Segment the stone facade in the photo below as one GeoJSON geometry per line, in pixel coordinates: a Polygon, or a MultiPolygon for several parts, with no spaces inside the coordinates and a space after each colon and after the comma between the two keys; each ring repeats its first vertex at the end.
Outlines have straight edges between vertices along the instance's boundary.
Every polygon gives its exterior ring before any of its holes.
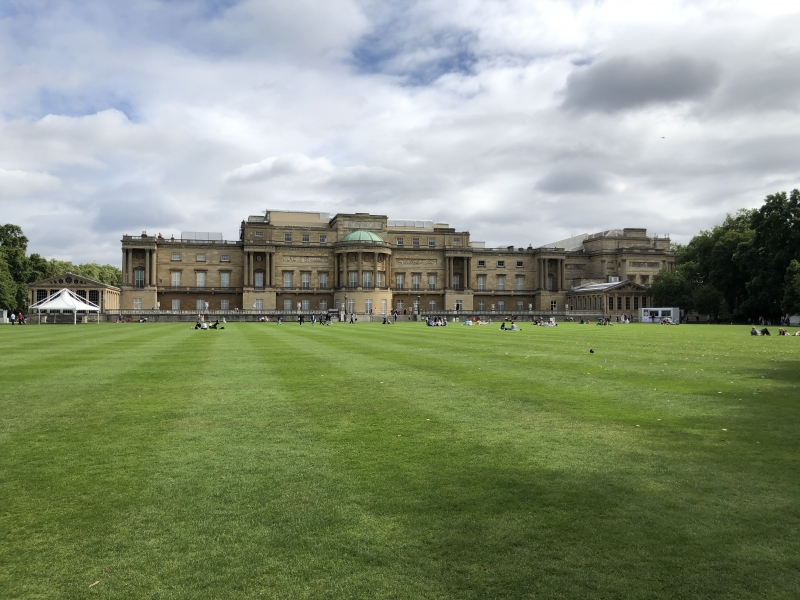
{"type": "Polygon", "coordinates": [[[576,308],[567,304],[582,294],[569,291],[588,284],[627,281],[637,284],[627,291],[639,298],[645,297],[653,275],[663,268],[672,269],[674,258],[668,237],[648,237],[645,229],[614,230],[572,238],[537,248],[485,248],[483,243],[470,241],[470,233],[428,221],[402,221],[365,213],[337,214],[271,211],[242,221],[239,241],[225,241],[206,234],[183,234],[180,240],[159,235],[122,236],[123,262],[122,309],[141,310],[206,310],[311,311],[345,308],[356,313],[413,310],[418,303],[423,313],[448,310],[514,312],[533,311],[560,312],[576,308]]]}

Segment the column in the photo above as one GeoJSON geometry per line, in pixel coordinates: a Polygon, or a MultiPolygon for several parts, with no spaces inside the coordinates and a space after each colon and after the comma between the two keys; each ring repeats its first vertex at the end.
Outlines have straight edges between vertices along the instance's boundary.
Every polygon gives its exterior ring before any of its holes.
{"type": "Polygon", "coordinates": [[[471,257],[464,257],[465,273],[465,284],[464,289],[471,289],[471,257]]]}
{"type": "Polygon", "coordinates": [[[362,252],[360,249],[357,254],[357,260],[358,258],[357,267],[357,287],[361,287],[363,283],[362,274],[362,252]]]}
{"type": "Polygon", "coordinates": [[[562,290],[566,289],[565,264],[565,259],[560,260],[561,270],[561,288],[562,290]]]}
{"type": "Polygon", "coordinates": [[[127,264],[128,268],[127,272],[128,280],[128,284],[131,285],[133,284],[133,277],[132,258],[132,254],[133,250],[129,248],[127,251],[128,253],[128,257],[127,264]]]}
{"type": "Polygon", "coordinates": [[[149,285],[150,281],[150,252],[149,248],[144,250],[145,256],[145,268],[144,281],[145,285],[149,285]]]}
{"type": "Polygon", "coordinates": [[[385,254],[385,267],[386,287],[391,288],[391,254],[385,254]]]}
{"type": "Polygon", "coordinates": [[[443,288],[447,289],[449,286],[449,257],[445,256],[444,265],[444,275],[443,288]]]}
{"type": "Polygon", "coordinates": [[[150,253],[151,261],[151,268],[150,272],[151,274],[151,278],[150,282],[153,286],[157,285],[158,280],[157,275],[157,253],[156,249],[151,249],[150,253]]]}
{"type": "Polygon", "coordinates": [[[373,286],[376,286],[377,282],[378,264],[378,253],[377,251],[373,253],[373,271],[372,282],[373,286]]]}
{"type": "Polygon", "coordinates": [[[122,284],[127,284],[127,249],[123,249],[122,254],[122,284]]]}
{"type": "Polygon", "coordinates": [[[270,252],[267,254],[268,282],[269,287],[273,287],[273,276],[274,256],[274,252],[270,252]]]}

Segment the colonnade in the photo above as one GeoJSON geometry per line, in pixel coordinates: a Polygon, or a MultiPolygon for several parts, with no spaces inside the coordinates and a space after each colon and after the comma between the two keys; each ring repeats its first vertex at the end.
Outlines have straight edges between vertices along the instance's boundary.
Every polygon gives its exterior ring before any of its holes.
{"type": "Polygon", "coordinates": [[[244,272],[243,281],[245,287],[255,286],[256,263],[255,254],[264,254],[266,258],[264,268],[265,276],[263,284],[264,287],[272,287],[275,285],[274,276],[275,251],[257,251],[259,252],[247,250],[244,253],[244,272]]]}
{"type": "Polygon", "coordinates": [[[390,252],[377,250],[370,251],[353,249],[336,250],[335,257],[335,288],[351,287],[349,280],[349,254],[355,253],[357,266],[356,270],[357,274],[356,287],[367,287],[363,285],[363,276],[365,272],[371,273],[372,278],[371,288],[378,287],[378,274],[383,272],[385,279],[381,287],[390,288],[391,268],[390,252]],[[370,255],[372,259],[372,266],[369,270],[364,268],[364,255],[370,255]],[[378,270],[379,260],[379,256],[383,256],[383,270],[378,270]]]}
{"type": "Polygon", "coordinates": [[[129,285],[135,285],[134,275],[133,258],[133,252],[139,250],[145,252],[144,269],[144,282],[145,286],[155,286],[157,281],[157,273],[156,262],[157,252],[155,248],[125,248],[123,254],[123,283],[129,285]]]}
{"type": "Polygon", "coordinates": [[[447,255],[445,263],[445,288],[450,289],[455,289],[455,283],[454,279],[455,271],[455,258],[462,258],[464,262],[464,267],[463,271],[464,281],[459,284],[460,289],[471,289],[471,257],[467,255],[447,255]]]}
{"type": "Polygon", "coordinates": [[[537,259],[538,263],[538,289],[547,290],[549,277],[549,261],[553,259],[556,263],[555,268],[555,274],[553,282],[553,287],[552,291],[560,291],[566,289],[564,262],[565,264],[565,258],[551,258],[541,257],[537,259]]]}

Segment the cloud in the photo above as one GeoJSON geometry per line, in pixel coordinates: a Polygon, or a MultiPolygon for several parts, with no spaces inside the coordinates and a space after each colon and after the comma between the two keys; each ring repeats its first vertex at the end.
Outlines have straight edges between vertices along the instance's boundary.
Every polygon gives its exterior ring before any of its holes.
{"type": "Polygon", "coordinates": [[[325,158],[312,159],[304,155],[298,154],[290,154],[281,156],[270,157],[256,163],[246,164],[227,172],[223,176],[224,181],[231,183],[247,183],[267,180],[280,177],[311,176],[327,175],[334,171],[333,165],[325,158]]]}
{"type": "Polygon", "coordinates": [[[576,111],[596,111],[612,113],[628,109],[642,108],[650,105],[699,100],[706,96],[719,84],[720,68],[712,62],[696,58],[677,56],[661,59],[645,59],[628,56],[610,58],[584,67],[578,67],[570,73],[564,93],[563,108],[576,111]]]}
{"type": "Polygon", "coordinates": [[[12,199],[16,199],[53,191],[59,189],[61,183],[58,178],[46,173],[33,172],[20,170],[12,170],[0,169],[0,196],[12,199]]]}
{"type": "Polygon", "coordinates": [[[557,195],[570,194],[597,194],[608,191],[610,187],[605,177],[590,167],[562,167],[552,170],[537,182],[536,189],[557,195]]]}

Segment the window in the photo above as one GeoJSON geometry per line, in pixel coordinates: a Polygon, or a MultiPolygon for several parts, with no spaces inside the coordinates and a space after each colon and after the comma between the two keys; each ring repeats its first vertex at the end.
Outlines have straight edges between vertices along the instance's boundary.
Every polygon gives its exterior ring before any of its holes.
{"type": "Polygon", "coordinates": [[[229,310],[229,301],[230,300],[224,299],[220,301],[220,309],[223,310],[229,310]]]}
{"type": "Polygon", "coordinates": [[[302,234],[302,242],[305,243],[309,243],[310,241],[310,234],[302,234]]]}
{"type": "Polygon", "coordinates": [[[301,302],[301,309],[307,312],[310,308],[310,301],[307,299],[303,299],[301,302]]]}
{"type": "Polygon", "coordinates": [[[420,245],[420,238],[418,237],[412,237],[412,246],[417,247],[421,246],[420,245]]]}
{"type": "Polygon", "coordinates": [[[257,231],[256,230],[255,235],[257,237],[263,237],[263,231],[259,231],[261,230],[257,231]]]}
{"type": "Polygon", "coordinates": [[[349,273],[349,287],[354,288],[358,287],[358,274],[356,271],[352,271],[350,272],[349,273]]]}
{"type": "Polygon", "coordinates": [[[553,300],[551,302],[551,311],[556,311],[557,309],[557,301],[553,300]]]}
{"type": "Polygon", "coordinates": [[[320,273],[319,276],[319,285],[320,289],[327,289],[327,273],[320,273]]]}
{"type": "Polygon", "coordinates": [[[414,313],[418,313],[420,309],[419,301],[415,299],[412,304],[414,313]]]}
{"type": "Polygon", "coordinates": [[[327,242],[327,235],[325,234],[320,234],[319,237],[319,243],[323,244],[327,242]]]}
{"type": "Polygon", "coordinates": [[[454,245],[460,245],[461,243],[461,238],[459,237],[454,237],[453,240],[452,239],[454,245]]]}
{"type": "Polygon", "coordinates": [[[436,288],[436,275],[429,275],[428,278],[428,289],[431,290],[435,290],[436,288]]]}
{"type": "Polygon", "coordinates": [[[306,272],[302,272],[304,273],[301,273],[301,287],[304,289],[309,289],[310,287],[310,273],[306,272]]]}
{"type": "Polygon", "coordinates": [[[292,273],[290,272],[284,272],[283,277],[283,287],[286,288],[291,288],[292,286],[292,273]]]}
{"type": "Polygon", "coordinates": [[[477,265],[478,263],[478,267],[485,267],[485,260],[478,260],[477,265]]]}
{"type": "Polygon", "coordinates": [[[431,311],[435,311],[436,309],[436,301],[434,300],[429,300],[428,306],[428,310],[431,311]]]}
{"type": "Polygon", "coordinates": [[[412,274],[412,289],[417,290],[419,290],[421,285],[421,275],[419,274],[412,274]]]}
{"type": "Polygon", "coordinates": [[[401,290],[404,289],[404,275],[402,274],[397,274],[396,277],[396,285],[397,289],[401,290]]]}
{"type": "Polygon", "coordinates": [[[370,272],[363,272],[363,287],[367,288],[371,288],[372,286],[372,273],[370,272]]]}
{"type": "Polygon", "coordinates": [[[47,290],[37,290],[37,297],[36,295],[37,300],[35,301],[39,302],[44,300],[48,297],[47,290]]]}
{"type": "Polygon", "coordinates": [[[283,309],[286,311],[291,311],[292,309],[292,301],[289,299],[285,299],[283,303],[283,309]]]}
{"type": "Polygon", "coordinates": [[[384,287],[384,273],[378,272],[376,276],[376,285],[379,289],[384,287]]]}
{"type": "Polygon", "coordinates": [[[254,287],[258,289],[263,289],[264,285],[264,273],[262,272],[255,272],[254,275],[254,287]]]}
{"type": "Polygon", "coordinates": [[[352,298],[348,298],[347,303],[347,312],[351,314],[355,312],[355,300],[352,298]]]}
{"type": "Polygon", "coordinates": [[[327,311],[327,301],[325,300],[320,300],[319,303],[319,310],[322,311],[327,311]]]}
{"type": "Polygon", "coordinates": [[[617,310],[621,310],[622,308],[622,297],[617,297],[617,310]]]}
{"type": "Polygon", "coordinates": [[[171,304],[172,310],[180,310],[180,299],[172,299],[171,304]]]}
{"type": "Polygon", "coordinates": [[[486,275],[480,275],[477,277],[478,289],[480,291],[485,291],[486,289],[486,275]]]}
{"type": "Polygon", "coordinates": [[[206,255],[204,254],[197,254],[196,257],[196,261],[199,262],[205,262],[206,260],[206,255]]]}
{"type": "Polygon", "coordinates": [[[181,273],[179,272],[171,272],[171,286],[174,287],[179,287],[181,283],[180,284],[181,278],[181,273]]]}
{"type": "Polygon", "coordinates": [[[205,286],[206,274],[205,272],[197,272],[196,275],[196,287],[200,288],[204,288],[205,286]]]}
{"type": "Polygon", "coordinates": [[[136,310],[142,310],[142,299],[140,298],[134,298],[133,303],[133,309],[136,310]]]}
{"type": "Polygon", "coordinates": [[[226,272],[222,272],[224,273],[220,273],[220,287],[225,288],[231,287],[230,286],[230,273],[226,272]]]}
{"type": "Polygon", "coordinates": [[[89,302],[93,303],[94,304],[99,305],[99,291],[97,290],[89,290],[89,302]]]}
{"type": "Polygon", "coordinates": [[[631,306],[630,305],[630,297],[625,296],[625,310],[630,310],[631,306]]]}
{"type": "Polygon", "coordinates": [[[520,312],[524,311],[524,305],[523,301],[517,301],[517,311],[520,312]]]}
{"type": "Polygon", "coordinates": [[[386,314],[387,310],[387,301],[386,299],[382,299],[381,302],[381,308],[382,314],[386,314]]]}
{"type": "Polygon", "coordinates": [[[642,297],[642,305],[641,303],[642,308],[647,308],[647,297],[642,297]]]}
{"type": "Polygon", "coordinates": [[[504,268],[505,266],[505,261],[500,260],[502,261],[497,261],[497,268],[504,268]]]}
{"type": "Polygon", "coordinates": [[[504,311],[505,309],[505,305],[504,301],[500,300],[502,301],[498,301],[498,310],[500,311],[504,311]]]}
{"type": "Polygon", "coordinates": [[[454,274],[453,277],[453,289],[458,290],[460,289],[460,275],[458,274],[454,274]]]}
{"type": "Polygon", "coordinates": [[[523,261],[516,261],[516,267],[518,268],[522,268],[523,266],[523,261]]]}
{"type": "Polygon", "coordinates": [[[634,297],[634,310],[638,310],[639,308],[639,297],[634,297]]]}
{"type": "Polygon", "coordinates": [[[368,315],[372,313],[372,299],[365,299],[365,311],[368,315]]]}
{"type": "Polygon", "coordinates": [[[398,300],[396,304],[397,311],[398,310],[403,310],[404,308],[404,303],[402,300],[398,300]]]}
{"type": "Polygon", "coordinates": [[[402,237],[397,237],[396,240],[396,245],[399,246],[403,246],[404,244],[404,238],[402,237]]]}
{"type": "Polygon", "coordinates": [[[435,247],[436,245],[436,239],[433,237],[429,237],[428,240],[428,246],[431,247],[435,247]]]}
{"type": "Polygon", "coordinates": [[[290,233],[285,233],[284,236],[284,241],[287,242],[287,243],[292,241],[292,234],[290,233]]]}
{"type": "Polygon", "coordinates": [[[478,310],[481,311],[485,311],[485,301],[481,300],[479,301],[478,302],[478,310]]]}
{"type": "Polygon", "coordinates": [[[505,276],[497,276],[497,290],[502,291],[506,290],[505,289],[505,276]]]}
{"type": "Polygon", "coordinates": [[[516,276],[516,290],[520,291],[525,289],[524,288],[524,276],[516,276]]]}
{"type": "Polygon", "coordinates": [[[181,256],[180,253],[172,253],[172,257],[171,260],[175,261],[179,261],[181,260],[181,256]]]}
{"type": "Polygon", "coordinates": [[[144,274],[145,276],[144,270],[139,269],[134,272],[135,276],[135,288],[144,288],[144,274]]]}
{"type": "Polygon", "coordinates": [[[222,254],[220,258],[220,262],[230,262],[230,255],[228,254],[222,254]]]}

